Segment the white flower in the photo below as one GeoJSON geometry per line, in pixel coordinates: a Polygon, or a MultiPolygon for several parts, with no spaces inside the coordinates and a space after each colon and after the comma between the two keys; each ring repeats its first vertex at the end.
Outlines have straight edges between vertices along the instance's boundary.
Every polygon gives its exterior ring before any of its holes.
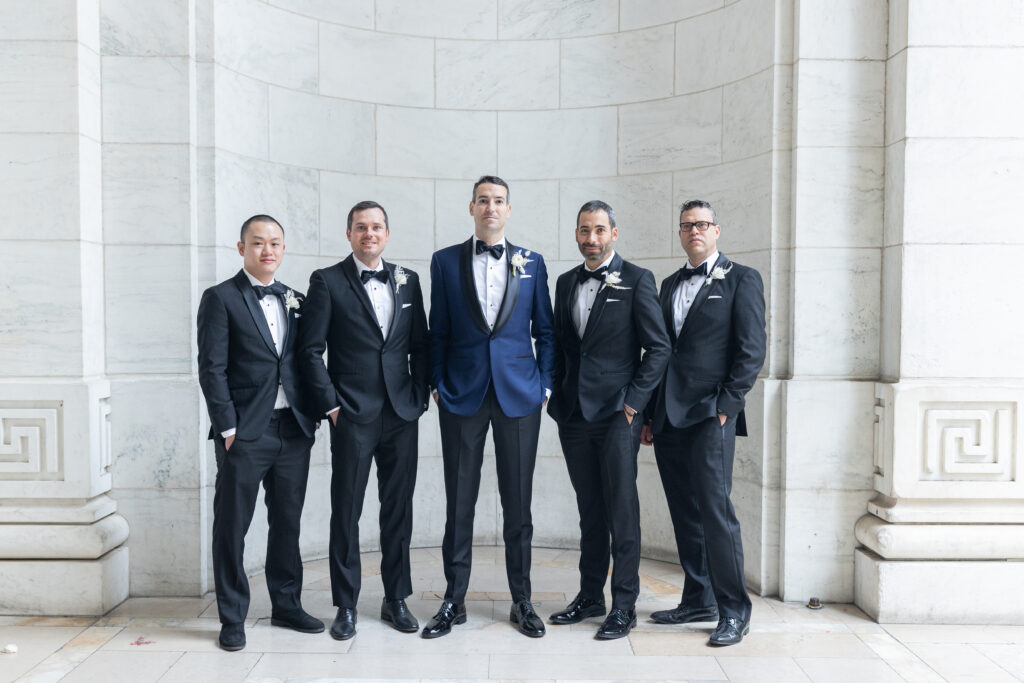
{"type": "Polygon", "coordinates": [[[524,253],[521,249],[513,254],[510,260],[510,266],[514,275],[517,274],[521,275],[525,273],[526,264],[532,261],[532,259],[526,258],[532,254],[529,250],[524,253]]]}
{"type": "Polygon", "coordinates": [[[297,296],[293,290],[289,289],[285,292],[284,301],[287,309],[297,310],[300,308],[302,300],[301,298],[297,296]]]}
{"type": "Polygon", "coordinates": [[[620,271],[609,271],[605,273],[604,283],[598,291],[600,292],[606,287],[623,290],[631,288],[631,287],[621,286],[621,275],[620,271]]]}
{"type": "Polygon", "coordinates": [[[394,273],[395,282],[396,286],[395,289],[396,295],[401,287],[407,283],[408,277],[406,273],[401,266],[397,266],[397,267],[394,273]]]}
{"type": "Polygon", "coordinates": [[[709,286],[713,280],[724,280],[726,275],[731,271],[732,267],[727,270],[720,266],[714,268],[708,276],[705,282],[705,286],[709,286]]]}

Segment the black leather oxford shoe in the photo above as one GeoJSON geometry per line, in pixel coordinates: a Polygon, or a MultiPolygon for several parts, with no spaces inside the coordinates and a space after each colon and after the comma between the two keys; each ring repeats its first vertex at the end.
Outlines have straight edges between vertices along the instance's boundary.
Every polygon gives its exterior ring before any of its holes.
{"type": "Polygon", "coordinates": [[[305,633],[319,633],[325,630],[324,623],[320,620],[305,612],[302,608],[287,612],[282,612],[271,616],[271,625],[288,628],[305,633]]]}
{"type": "Polygon", "coordinates": [[[409,610],[404,599],[398,599],[390,600],[384,597],[381,607],[381,619],[386,622],[390,623],[396,630],[409,633],[419,631],[419,625],[414,615],[409,610]]]}
{"type": "Polygon", "coordinates": [[[530,601],[524,600],[513,605],[510,612],[510,621],[517,625],[519,631],[525,635],[532,637],[542,637],[545,633],[545,627],[542,621],[535,611],[530,601]]]}
{"type": "Polygon", "coordinates": [[[711,635],[709,639],[709,645],[718,646],[727,646],[740,643],[745,635],[749,634],[749,619],[745,621],[735,617],[727,617],[720,620],[717,627],[711,635]]]}
{"type": "Polygon", "coordinates": [[[719,617],[717,606],[701,607],[686,607],[681,604],[673,609],[656,611],[651,614],[651,620],[657,623],[664,624],[681,624],[695,622],[709,622],[718,621],[719,617]]]}
{"type": "Polygon", "coordinates": [[[637,622],[635,610],[612,609],[595,635],[597,639],[615,639],[627,636],[637,622]]]}
{"type": "Polygon", "coordinates": [[[221,648],[227,651],[237,651],[243,649],[246,644],[246,640],[243,623],[237,623],[233,624],[222,624],[218,642],[221,648]]]}
{"type": "Polygon", "coordinates": [[[457,605],[448,601],[444,601],[438,611],[428,622],[421,632],[422,637],[428,639],[440,637],[449,634],[453,625],[462,624],[466,622],[466,611],[464,603],[457,605]]]}
{"type": "Polygon", "coordinates": [[[357,614],[355,609],[342,607],[338,609],[337,614],[330,628],[330,635],[337,640],[346,640],[352,638],[356,633],[356,626],[357,614]]]}
{"type": "Polygon", "coordinates": [[[599,600],[595,600],[585,597],[580,592],[564,610],[552,614],[549,618],[550,623],[565,625],[578,623],[586,618],[599,616],[603,616],[606,612],[606,606],[603,598],[599,600]]]}

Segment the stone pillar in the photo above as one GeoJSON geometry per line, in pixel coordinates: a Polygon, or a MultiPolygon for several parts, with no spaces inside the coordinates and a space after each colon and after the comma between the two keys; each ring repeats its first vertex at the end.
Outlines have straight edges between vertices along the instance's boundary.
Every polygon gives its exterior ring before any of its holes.
{"type": "Polygon", "coordinates": [[[893,0],[890,5],[886,106],[886,212],[882,275],[881,381],[875,385],[874,497],[857,524],[855,603],[881,622],[978,623],[1024,623],[1024,450],[1021,445],[1024,375],[1020,265],[1024,257],[1024,234],[1020,229],[1019,195],[1024,179],[1024,94],[1019,87],[993,85],[1024,67],[1024,9],[1019,2],[974,3],[968,7],[954,1],[893,0]]]}
{"type": "Polygon", "coordinates": [[[107,493],[111,489],[110,386],[105,377],[104,280],[101,203],[99,8],[96,0],[75,3],[5,4],[0,11],[0,89],[3,93],[0,122],[4,161],[0,166],[0,197],[5,210],[0,235],[4,242],[4,294],[0,299],[0,576],[4,576],[0,614],[99,615],[128,597],[128,525],[107,493]]]}

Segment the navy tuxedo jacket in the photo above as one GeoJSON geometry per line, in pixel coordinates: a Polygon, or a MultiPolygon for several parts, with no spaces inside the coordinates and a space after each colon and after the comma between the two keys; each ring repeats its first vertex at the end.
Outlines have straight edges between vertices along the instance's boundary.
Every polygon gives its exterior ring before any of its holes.
{"type": "Polygon", "coordinates": [[[669,426],[684,428],[721,413],[737,420],[737,435],[746,436],[746,425],[743,411],[746,393],[751,389],[764,363],[766,353],[765,304],[761,275],[755,270],[730,261],[721,253],[713,268],[722,268],[726,276],[721,279],[713,279],[698,291],[678,336],[674,329],[672,299],[679,277],[678,271],[661,282],[660,297],[663,315],[672,346],[667,372],[647,413],[655,434],[669,426]]]}
{"type": "Polygon", "coordinates": [[[396,264],[384,262],[394,303],[392,322],[385,341],[368,295],[359,276],[353,255],[332,266],[312,272],[300,323],[300,361],[304,379],[308,383],[318,419],[339,405],[345,418],[355,423],[366,424],[379,415],[387,398],[398,417],[413,422],[426,410],[428,395],[428,346],[426,321],[419,279],[416,272],[402,268],[407,281],[399,286],[395,280],[396,264]],[[323,361],[325,347],[328,353],[326,368],[323,361]]]}
{"type": "Polygon", "coordinates": [[[244,271],[240,270],[233,278],[207,289],[203,294],[198,310],[197,321],[199,382],[204,393],[211,422],[210,438],[232,428],[236,429],[235,438],[243,441],[257,439],[264,433],[270,421],[280,384],[302,430],[310,437],[315,431],[315,422],[310,416],[305,396],[301,390],[296,352],[297,318],[295,310],[286,308],[287,323],[281,356],[276,350],[264,312],[244,271]]]}
{"type": "Polygon", "coordinates": [[[578,403],[582,416],[589,421],[596,421],[622,411],[625,404],[642,414],[663,375],[671,351],[661,312],[653,273],[623,260],[616,252],[607,271],[617,272],[621,280],[617,288],[605,284],[597,293],[581,340],[572,316],[582,264],[561,275],[557,280],[555,302],[556,359],[554,373],[554,390],[547,411],[558,423],[570,418],[578,403]]]}
{"type": "Polygon", "coordinates": [[[491,383],[503,412],[509,417],[521,417],[537,411],[545,400],[545,389],[553,387],[554,343],[552,325],[552,311],[543,256],[506,242],[505,260],[509,268],[505,294],[493,330],[489,330],[478,300],[472,267],[473,237],[465,242],[435,252],[431,262],[430,352],[432,376],[431,384],[438,391],[440,404],[446,411],[465,416],[473,415],[479,408],[491,383]],[[522,275],[511,270],[510,258],[519,251],[529,260],[522,275]]]}

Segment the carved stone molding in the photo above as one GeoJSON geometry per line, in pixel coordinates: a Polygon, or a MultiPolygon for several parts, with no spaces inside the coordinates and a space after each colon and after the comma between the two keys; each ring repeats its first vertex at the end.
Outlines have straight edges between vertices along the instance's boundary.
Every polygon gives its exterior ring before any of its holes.
{"type": "Polygon", "coordinates": [[[64,479],[62,436],[62,401],[0,401],[0,479],[9,480],[59,481],[64,479]]]}

